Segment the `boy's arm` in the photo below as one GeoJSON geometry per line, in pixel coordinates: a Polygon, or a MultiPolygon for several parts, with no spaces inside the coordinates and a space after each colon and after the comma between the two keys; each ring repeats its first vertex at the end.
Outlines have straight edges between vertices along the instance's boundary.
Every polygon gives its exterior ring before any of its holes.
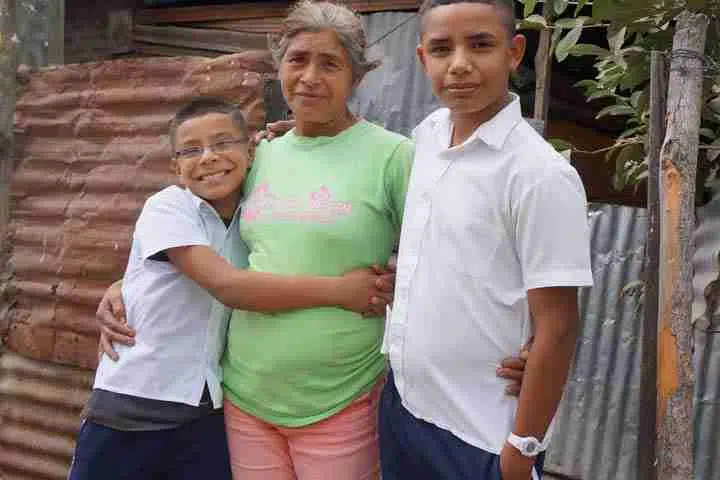
{"type": "MultiPolygon", "coordinates": [[[[542,441],[560,402],[572,359],[578,333],[578,316],[577,287],[552,287],[529,290],[528,297],[530,311],[534,322],[535,334],[533,345],[528,357],[517,410],[513,433],[522,437],[532,436],[542,441]]],[[[506,443],[501,454],[501,466],[505,480],[528,479],[535,459],[524,456],[514,447],[506,443]]]]}
{"type": "Polygon", "coordinates": [[[230,307],[252,311],[273,312],[323,306],[337,306],[361,313],[367,312],[372,305],[373,298],[389,301],[388,294],[384,292],[380,288],[392,275],[378,276],[370,269],[358,270],[340,277],[300,276],[287,276],[237,269],[232,266],[210,248],[206,246],[187,246],[168,249],[166,252],[171,262],[184,274],[196,282],[221,302],[230,307]]]}

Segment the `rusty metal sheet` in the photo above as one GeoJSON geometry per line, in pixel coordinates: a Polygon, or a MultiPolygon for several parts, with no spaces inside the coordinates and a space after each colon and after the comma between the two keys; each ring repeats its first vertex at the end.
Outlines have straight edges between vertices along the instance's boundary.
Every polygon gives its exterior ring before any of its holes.
{"type": "Polygon", "coordinates": [[[80,412],[89,395],[92,382],[92,370],[57,365],[33,360],[8,352],[0,357],[0,478],[6,479],[61,480],[66,478],[80,421],[80,412]]]}
{"type": "Polygon", "coordinates": [[[696,476],[697,480],[714,480],[720,477],[720,280],[720,195],[716,195],[712,201],[698,210],[698,225],[693,239],[695,248],[692,264],[694,268],[692,317],[695,329],[694,342],[694,362],[696,377],[695,402],[696,476]]]}
{"type": "Polygon", "coordinates": [[[132,225],[145,198],[171,181],[166,130],[171,115],[183,103],[197,95],[223,96],[241,105],[253,130],[263,125],[265,115],[263,103],[263,77],[275,77],[268,52],[248,52],[210,59],[192,57],[169,59],[133,59],[46,68],[31,75],[18,97],[16,127],[19,131],[15,175],[12,183],[10,236],[13,249],[10,260],[12,279],[7,287],[11,306],[8,313],[9,329],[5,344],[12,350],[32,358],[90,368],[96,364],[96,331],[92,316],[104,287],[122,275],[129,249],[132,225]]]}

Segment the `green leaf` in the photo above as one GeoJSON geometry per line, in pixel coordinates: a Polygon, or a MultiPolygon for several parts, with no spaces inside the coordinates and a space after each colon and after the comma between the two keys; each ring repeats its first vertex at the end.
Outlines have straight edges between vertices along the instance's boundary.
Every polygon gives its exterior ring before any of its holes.
{"type": "Polygon", "coordinates": [[[549,138],[547,141],[554,147],[556,151],[561,152],[573,149],[573,145],[569,142],[565,140],[558,138],[549,138]]]}
{"type": "Polygon", "coordinates": [[[537,0],[525,0],[523,1],[524,5],[524,12],[523,16],[528,17],[534,13],[537,2],[537,0]]]}
{"type": "Polygon", "coordinates": [[[564,29],[570,29],[576,27],[577,25],[581,25],[585,23],[588,19],[587,17],[581,17],[577,18],[565,18],[557,19],[554,23],[555,27],[560,27],[564,29]]]}
{"type": "Polygon", "coordinates": [[[554,0],[553,4],[554,10],[557,15],[561,15],[567,9],[569,2],[569,0],[554,0]]]}
{"type": "Polygon", "coordinates": [[[615,53],[619,52],[622,47],[624,43],[627,30],[627,27],[622,27],[616,32],[609,32],[608,37],[608,42],[611,51],[615,53]]]}
{"type": "Polygon", "coordinates": [[[626,105],[611,105],[601,110],[596,116],[597,120],[606,116],[611,116],[634,115],[636,111],[631,107],[626,105]]]}
{"type": "Polygon", "coordinates": [[[717,137],[717,135],[713,129],[707,128],[706,127],[700,129],[700,136],[711,140],[715,140],[717,137]]]}
{"type": "Polygon", "coordinates": [[[577,3],[577,4],[574,15],[577,16],[578,16],[582,9],[588,2],[590,0],[579,0],[577,3]]]}
{"type": "Polygon", "coordinates": [[[578,25],[570,30],[567,35],[560,40],[557,45],[555,52],[557,60],[560,62],[564,61],[568,57],[571,48],[575,46],[579,40],[583,30],[582,25],[578,25]]]}
{"type": "Polygon", "coordinates": [[[603,48],[592,44],[577,44],[569,49],[569,55],[576,56],[593,56],[604,57],[610,54],[609,50],[603,48]]]}
{"type": "Polygon", "coordinates": [[[720,139],[716,139],[711,145],[713,147],[718,147],[717,149],[713,148],[714,149],[708,149],[707,154],[707,160],[711,162],[713,162],[717,160],[717,159],[720,155],[720,139]]]}
{"type": "Polygon", "coordinates": [[[541,15],[534,14],[518,22],[518,29],[523,29],[540,30],[547,27],[547,20],[541,15]]]}
{"type": "Polygon", "coordinates": [[[599,90],[587,96],[587,100],[588,102],[603,98],[614,97],[612,98],[617,98],[617,96],[614,91],[610,90],[599,90]]]}

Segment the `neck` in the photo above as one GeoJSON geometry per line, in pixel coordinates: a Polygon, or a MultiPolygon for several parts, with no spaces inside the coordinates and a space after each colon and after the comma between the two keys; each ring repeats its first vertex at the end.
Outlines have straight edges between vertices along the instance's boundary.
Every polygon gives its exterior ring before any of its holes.
{"type": "Polygon", "coordinates": [[[239,189],[232,194],[220,199],[215,199],[208,202],[216,211],[223,220],[232,220],[233,217],[239,203],[240,197],[240,191],[239,189]]]}
{"type": "Polygon", "coordinates": [[[512,97],[509,92],[502,96],[495,102],[489,105],[484,109],[478,112],[462,113],[457,114],[451,112],[451,117],[453,128],[451,146],[455,146],[461,144],[471,136],[475,130],[495,116],[512,101],[512,97]]]}
{"type": "Polygon", "coordinates": [[[301,118],[296,118],[296,123],[295,130],[297,135],[307,137],[329,136],[330,137],[335,136],[353,125],[357,122],[357,118],[347,110],[343,114],[338,116],[327,122],[319,122],[305,121],[301,118]]]}

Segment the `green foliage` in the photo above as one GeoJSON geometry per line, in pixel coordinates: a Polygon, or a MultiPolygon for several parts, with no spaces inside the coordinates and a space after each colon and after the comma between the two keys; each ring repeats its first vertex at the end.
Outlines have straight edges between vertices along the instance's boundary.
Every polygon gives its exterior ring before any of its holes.
{"type": "MultiPolygon", "coordinates": [[[[553,53],[558,61],[562,62],[570,56],[591,56],[596,58],[594,77],[578,82],[576,86],[583,88],[588,102],[602,101],[606,106],[599,111],[597,118],[609,116],[620,117],[625,123],[625,130],[621,133],[612,149],[607,152],[606,158],[615,164],[614,187],[620,189],[636,185],[647,177],[646,147],[648,130],[649,102],[650,52],[654,50],[671,52],[674,24],[673,19],[684,9],[702,12],[714,18],[707,43],[708,70],[706,79],[701,142],[707,145],[720,146],[720,31],[717,20],[720,15],[720,0],[593,0],[591,17],[578,16],[590,1],[578,1],[575,9],[569,9],[567,1],[552,0],[552,14],[547,19],[536,12],[540,5],[536,0],[518,0],[525,5],[525,19],[518,24],[520,28],[553,29],[553,53]],[[584,28],[604,28],[607,34],[608,49],[579,42],[584,28]]],[[[720,182],[720,149],[708,149],[704,160],[715,162],[710,169],[710,181],[720,182]]]]}

